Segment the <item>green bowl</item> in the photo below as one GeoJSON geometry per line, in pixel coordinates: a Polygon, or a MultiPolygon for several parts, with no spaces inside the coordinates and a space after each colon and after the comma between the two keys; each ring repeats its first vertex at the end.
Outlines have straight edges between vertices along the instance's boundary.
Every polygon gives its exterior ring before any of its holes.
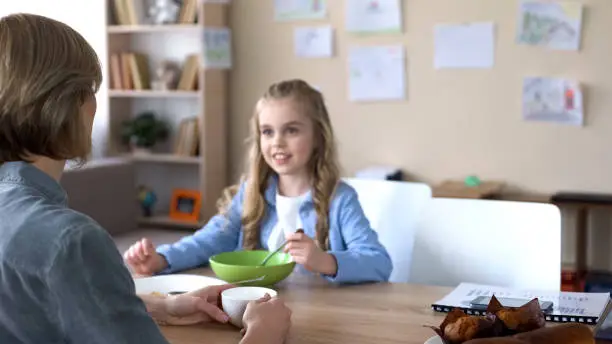
{"type": "Polygon", "coordinates": [[[254,279],[265,276],[263,280],[241,284],[241,286],[269,286],[277,283],[283,280],[291,274],[295,266],[295,262],[292,262],[290,255],[282,252],[277,253],[269,259],[265,266],[258,266],[270,252],[262,250],[255,250],[253,251],[235,251],[222,253],[214,256],[209,259],[210,265],[217,277],[229,283],[233,283],[241,281],[254,279]]]}

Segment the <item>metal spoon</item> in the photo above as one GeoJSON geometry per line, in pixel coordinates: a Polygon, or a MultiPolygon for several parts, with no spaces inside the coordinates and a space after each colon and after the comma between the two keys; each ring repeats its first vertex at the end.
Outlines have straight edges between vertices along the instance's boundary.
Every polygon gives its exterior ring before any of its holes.
{"type": "MultiPolygon", "coordinates": [[[[285,240],[281,245],[281,246],[272,252],[268,254],[260,264],[260,266],[264,266],[271,257],[277,253],[281,251],[288,242],[288,240],[285,240]]],[[[299,229],[295,232],[298,233],[303,233],[305,232],[301,229],[299,229]]]]}

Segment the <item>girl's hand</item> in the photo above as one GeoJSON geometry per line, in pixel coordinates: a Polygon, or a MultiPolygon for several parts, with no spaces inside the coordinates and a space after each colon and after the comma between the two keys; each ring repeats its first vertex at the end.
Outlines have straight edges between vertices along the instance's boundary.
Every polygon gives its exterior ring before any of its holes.
{"type": "Polygon", "coordinates": [[[337,271],[337,264],[335,258],[329,253],[325,252],[316,245],[315,241],[303,233],[297,233],[288,234],[285,238],[289,241],[283,250],[290,254],[295,262],[302,265],[310,271],[332,276],[336,275],[337,271]]]}
{"type": "Polygon", "coordinates": [[[150,276],[166,268],[168,264],[164,257],[160,255],[156,252],[155,248],[150,240],[145,237],[131,246],[124,254],[124,260],[132,269],[136,274],[144,276],[150,276]]]}

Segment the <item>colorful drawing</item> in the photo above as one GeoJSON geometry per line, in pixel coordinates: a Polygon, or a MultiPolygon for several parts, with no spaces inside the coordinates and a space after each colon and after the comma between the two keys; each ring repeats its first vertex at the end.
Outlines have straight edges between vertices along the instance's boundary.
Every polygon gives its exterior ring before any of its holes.
{"type": "Polygon", "coordinates": [[[204,66],[208,69],[229,69],[232,65],[231,42],[231,31],[227,28],[206,28],[204,32],[204,66]]]}
{"type": "Polygon", "coordinates": [[[402,21],[401,4],[400,0],[348,0],[346,4],[346,25],[347,31],[354,33],[401,33],[402,29],[402,21]]]}
{"type": "Polygon", "coordinates": [[[521,44],[544,46],[552,49],[563,50],[579,50],[581,38],[582,14],[582,4],[574,2],[555,2],[525,1],[521,3],[517,36],[517,42],[521,44]]]}
{"type": "Polygon", "coordinates": [[[370,46],[354,47],[350,49],[348,62],[349,64],[349,100],[354,101],[400,100],[405,99],[406,77],[406,61],[404,48],[400,45],[395,45],[391,46],[370,46]]]}
{"type": "Polygon", "coordinates": [[[523,86],[523,119],[530,121],[544,121],[575,125],[582,125],[584,121],[583,117],[582,94],[579,84],[569,80],[554,78],[529,77],[524,79],[523,86]]]}
{"type": "Polygon", "coordinates": [[[327,15],[327,0],[274,0],[275,10],[275,19],[278,21],[303,20],[324,19],[327,15]]]}
{"type": "Polygon", "coordinates": [[[313,27],[296,27],[294,33],[294,47],[295,55],[299,57],[312,58],[322,58],[331,57],[333,54],[333,30],[331,26],[317,26],[313,27]]]}

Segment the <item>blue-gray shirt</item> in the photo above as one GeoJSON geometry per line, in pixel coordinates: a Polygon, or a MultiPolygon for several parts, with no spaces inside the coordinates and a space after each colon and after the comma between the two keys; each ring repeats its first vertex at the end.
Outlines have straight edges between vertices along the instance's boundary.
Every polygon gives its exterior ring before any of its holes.
{"type": "Polygon", "coordinates": [[[149,316],[143,303],[136,295],[133,281],[111,237],[92,219],[67,207],[67,196],[61,186],[47,174],[30,164],[22,162],[0,164],[0,344],[23,343],[151,343],[167,343],[154,322],[149,316]]]}

